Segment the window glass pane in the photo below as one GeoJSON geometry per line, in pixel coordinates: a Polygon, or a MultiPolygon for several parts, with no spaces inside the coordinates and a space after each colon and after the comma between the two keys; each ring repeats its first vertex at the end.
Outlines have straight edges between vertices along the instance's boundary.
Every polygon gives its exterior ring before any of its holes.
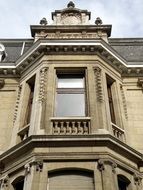
{"type": "Polygon", "coordinates": [[[84,88],[84,78],[82,77],[75,77],[73,78],[69,77],[59,77],[58,80],[58,88],[84,88]]]}
{"type": "Polygon", "coordinates": [[[57,94],[57,103],[56,116],[62,117],[65,116],[65,117],[68,116],[85,116],[85,105],[84,94],[57,94]]]}

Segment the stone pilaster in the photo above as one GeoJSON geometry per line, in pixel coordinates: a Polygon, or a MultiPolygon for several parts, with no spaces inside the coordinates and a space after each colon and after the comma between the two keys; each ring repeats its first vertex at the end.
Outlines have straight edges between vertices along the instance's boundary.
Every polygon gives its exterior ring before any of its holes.
{"type": "Polygon", "coordinates": [[[35,83],[34,98],[33,110],[34,110],[31,117],[34,119],[31,122],[31,127],[29,133],[29,135],[45,134],[44,130],[45,128],[44,121],[45,115],[46,99],[47,79],[48,67],[42,67],[38,73],[36,75],[36,79],[35,83]]]}
{"type": "Polygon", "coordinates": [[[115,170],[117,166],[116,163],[110,160],[107,160],[101,159],[99,160],[98,161],[98,165],[97,165],[99,172],[100,170],[101,176],[101,182],[102,190],[118,190],[117,181],[116,171],[115,170]]]}
{"type": "Polygon", "coordinates": [[[26,164],[25,167],[25,177],[24,190],[39,190],[40,178],[41,172],[42,174],[43,166],[43,162],[42,160],[38,160],[36,161],[32,161],[26,164]]]}
{"type": "Polygon", "coordinates": [[[102,70],[98,67],[94,67],[93,70],[94,68],[95,81],[96,97],[97,101],[98,113],[98,127],[99,133],[102,132],[100,133],[104,133],[108,132],[106,130],[106,122],[105,103],[104,98],[103,87],[102,74],[102,70]]]}

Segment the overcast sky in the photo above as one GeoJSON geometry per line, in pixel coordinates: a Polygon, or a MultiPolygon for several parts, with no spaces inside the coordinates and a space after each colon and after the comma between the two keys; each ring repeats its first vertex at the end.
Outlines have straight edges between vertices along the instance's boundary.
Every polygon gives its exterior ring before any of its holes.
{"type": "MultiPolygon", "coordinates": [[[[28,26],[38,24],[41,18],[46,17],[49,23],[51,23],[51,13],[55,10],[62,9],[67,6],[68,0],[0,0],[0,38],[31,38],[30,27],[28,26]]],[[[86,9],[91,12],[91,24],[94,24],[96,17],[100,17],[104,24],[112,24],[112,37],[143,37],[143,0],[74,0],[76,7],[82,9],[86,9]]]]}

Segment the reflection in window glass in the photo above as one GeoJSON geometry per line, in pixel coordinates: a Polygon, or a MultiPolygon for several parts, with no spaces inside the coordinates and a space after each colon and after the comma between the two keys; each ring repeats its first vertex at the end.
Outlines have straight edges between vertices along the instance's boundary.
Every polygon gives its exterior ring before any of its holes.
{"type": "Polygon", "coordinates": [[[84,94],[58,94],[57,97],[57,111],[56,115],[59,116],[85,116],[85,109],[84,98],[84,94]]]}
{"type": "Polygon", "coordinates": [[[70,75],[72,74],[68,75],[67,74],[63,75],[58,75],[58,88],[83,88],[84,86],[84,80],[83,75],[70,75]]]}

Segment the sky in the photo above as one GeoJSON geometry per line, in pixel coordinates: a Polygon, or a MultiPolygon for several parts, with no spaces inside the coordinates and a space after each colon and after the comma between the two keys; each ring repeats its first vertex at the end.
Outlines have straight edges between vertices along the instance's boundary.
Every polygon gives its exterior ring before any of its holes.
{"type": "MultiPolygon", "coordinates": [[[[62,9],[67,7],[69,0],[0,0],[0,39],[11,38],[31,38],[30,25],[37,25],[42,18],[46,17],[50,25],[52,23],[51,16],[51,12],[62,9]]],[[[82,9],[86,9],[91,12],[91,19],[90,24],[94,24],[96,18],[98,17],[102,18],[103,24],[112,24],[112,30],[111,37],[118,38],[143,37],[143,0],[72,0],[75,4],[76,8],[82,9]]]]}

